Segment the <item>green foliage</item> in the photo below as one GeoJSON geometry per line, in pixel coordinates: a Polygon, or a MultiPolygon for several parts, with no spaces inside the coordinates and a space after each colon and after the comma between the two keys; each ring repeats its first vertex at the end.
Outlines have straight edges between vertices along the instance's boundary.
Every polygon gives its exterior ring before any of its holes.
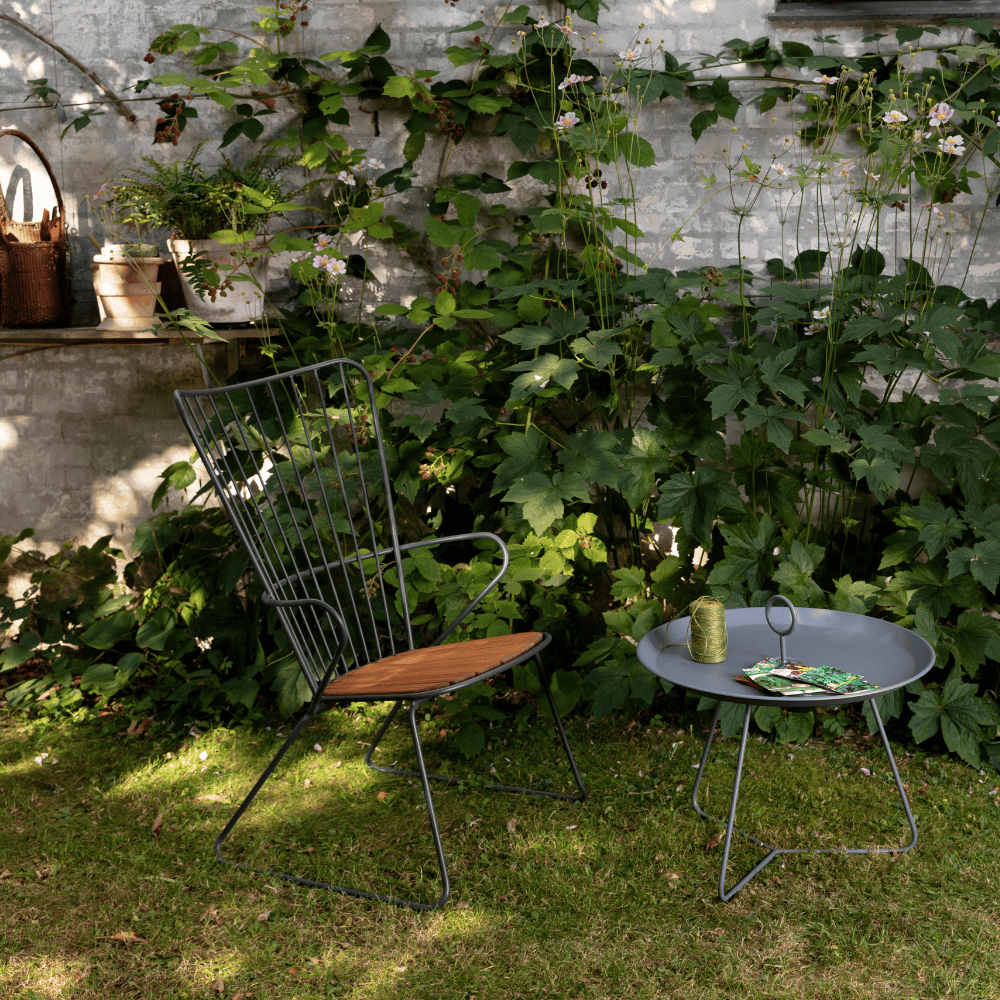
{"type": "MultiPolygon", "coordinates": [[[[310,57],[282,49],[290,14],[260,9],[264,44],[241,56],[192,25],[176,25],[153,42],[153,52],[190,59],[198,73],[161,74],[155,84],[204,94],[238,116],[220,142],[251,146],[262,139],[261,117],[281,102],[283,128],[265,151],[290,155],[329,189],[322,225],[307,239],[285,235],[273,247],[307,254],[291,266],[302,291],[282,320],[288,347],[272,349],[279,371],[338,354],[359,360],[373,376],[406,541],[438,530],[497,530],[509,543],[512,563],[502,584],[462,626],[462,637],[538,628],[556,635],[547,655],[557,704],[601,716],[650,707],[659,684],[635,659],[635,642],[699,595],[712,593],[731,607],[760,606],[778,592],[800,605],[887,618],[914,629],[936,648],[937,666],[908,702],[899,691],[879,698],[883,719],[922,742],[935,738],[973,764],[995,736],[994,710],[983,696],[998,689],[1000,630],[993,614],[1000,582],[1000,407],[994,386],[1000,363],[986,343],[1000,331],[1000,312],[943,281],[932,216],[920,206],[948,203],[980,176],[912,131],[934,103],[949,103],[958,133],[990,163],[1000,149],[993,123],[978,107],[1000,103],[996,28],[969,21],[987,46],[937,45],[941,73],[885,49],[851,57],[819,55],[802,42],[734,39],[694,67],[641,48],[609,68],[598,66],[567,34],[520,7],[502,16],[501,29],[524,26],[511,51],[500,51],[481,21],[454,31],[453,78],[388,62],[392,39],[379,25],[358,49],[310,57]],[[725,71],[739,63],[763,71],[762,114],[784,103],[801,119],[799,164],[776,175],[737,144],[723,164],[729,183],[706,176],[706,187],[733,197],[737,237],[765,191],[792,204],[822,204],[821,217],[855,222],[810,240],[796,230],[793,260],[770,259],[761,275],[739,267],[670,272],[640,259],[639,187],[656,151],[636,126],[641,107],[666,98],[692,98],[694,138],[740,109],[725,71]],[[428,271],[428,292],[408,302],[344,309],[341,274],[374,288],[365,247],[390,241],[428,271]],[[404,163],[387,169],[347,142],[350,105],[379,100],[405,115],[404,163]],[[391,199],[412,188],[429,133],[450,143],[416,234],[391,213],[391,199]],[[492,128],[497,161],[513,159],[503,176],[449,172],[450,151],[479,122],[492,128]],[[911,212],[899,273],[855,220],[911,212]],[[832,184],[845,168],[834,144],[859,134],[857,186],[832,184]],[[533,204],[489,203],[524,177],[545,189],[533,204]],[[722,440],[728,417],[742,430],[735,444],[722,440]],[[921,400],[917,385],[939,386],[935,400],[921,400]],[[904,126],[887,117],[904,106],[912,113],[904,126]],[[909,490],[919,473],[930,486],[909,490]],[[836,72],[816,85],[805,77],[836,72]]],[[[7,616],[24,627],[0,659],[7,669],[38,654],[54,664],[48,683],[102,697],[161,699],[170,684],[178,711],[241,712],[266,693],[291,713],[306,693],[274,617],[260,607],[225,525],[214,512],[193,507],[141,525],[129,588],[109,579],[53,614],[38,594],[7,616]]],[[[228,198],[256,222],[292,209],[272,172],[227,168],[218,200],[210,196],[192,155],[117,185],[113,204],[135,223],[181,227],[168,212],[177,194],[189,215],[213,211],[228,198]]],[[[425,641],[481,585],[489,563],[472,551],[451,565],[422,550],[407,560],[417,625],[425,641]]],[[[444,707],[464,752],[480,749],[499,693],[492,687],[471,690],[444,707]]],[[[760,708],[754,722],[784,743],[805,739],[816,715],[760,708]]],[[[192,481],[191,466],[180,462],[165,470],[154,504],[192,481]]],[[[515,685],[539,694],[539,677],[525,664],[515,673],[515,685]]],[[[180,130],[187,105],[174,98],[166,113],[180,130]]],[[[587,0],[569,8],[595,21],[601,5],[587,0]]],[[[829,715],[822,730],[834,736],[846,723],[829,715]]],[[[733,732],[741,713],[726,708],[723,728],[733,732]]],[[[202,228],[240,230],[214,215],[202,228]]],[[[901,45],[931,29],[898,30],[901,45]]],[[[13,694],[25,704],[42,689],[13,694]]]]}

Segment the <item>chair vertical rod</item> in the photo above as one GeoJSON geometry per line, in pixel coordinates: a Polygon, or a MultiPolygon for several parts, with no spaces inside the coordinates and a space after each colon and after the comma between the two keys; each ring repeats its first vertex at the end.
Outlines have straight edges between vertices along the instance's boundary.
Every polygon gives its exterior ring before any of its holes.
{"type": "MultiPolygon", "coordinates": [[[[400,582],[399,592],[402,609],[402,623],[405,629],[409,649],[413,649],[414,645],[408,600],[397,526],[391,496],[391,484],[389,480],[385,450],[378,417],[377,400],[372,380],[367,371],[362,369],[363,378],[367,386],[372,420],[372,429],[378,453],[384,492],[387,501],[386,508],[391,544],[394,551],[397,570],[400,582]]],[[[341,378],[344,379],[344,371],[341,367],[341,378]]],[[[354,443],[357,449],[357,436],[354,443]]],[[[365,495],[367,508],[367,491],[365,495]]],[[[360,466],[360,453],[358,455],[360,466]]]]}
{"type": "MultiPolygon", "coordinates": [[[[211,434],[212,446],[205,460],[224,473],[234,489],[219,489],[220,501],[244,540],[253,539],[272,583],[281,579],[280,565],[275,565],[274,558],[278,558],[280,550],[273,537],[257,500],[242,469],[232,469],[225,455],[235,451],[233,437],[225,432],[226,421],[220,412],[214,396],[209,396],[214,415],[219,422],[229,447],[224,450],[211,427],[211,421],[199,406],[205,426],[205,432],[211,434]],[[255,521],[244,515],[245,508],[252,508],[257,517],[255,521]],[[257,522],[262,526],[267,542],[257,528],[257,522]],[[241,498],[241,492],[247,492],[246,501],[241,498]]],[[[294,648],[300,655],[307,649],[307,640],[296,622],[288,616],[282,616],[294,648]]],[[[242,423],[228,398],[232,418],[231,422],[238,428],[239,439],[248,455],[253,451],[244,431],[242,423]]],[[[262,490],[286,548],[290,549],[270,496],[262,486],[262,490]]],[[[278,586],[279,596],[288,598],[295,597],[278,586]]]]}
{"type": "Polygon", "coordinates": [[[586,801],[589,794],[584,784],[568,740],[562,720],[553,696],[547,672],[543,665],[540,655],[536,655],[535,659],[539,676],[555,721],[557,730],[568,759],[575,781],[581,794],[579,801],[586,801]]]}
{"type": "Polygon", "coordinates": [[[443,892],[437,901],[431,905],[430,909],[441,908],[447,901],[450,894],[450,881],[435,811],[416,720],[416,712],[423,701],[416,700],[411,703],[408,715],[413,742],[427,810],[436,852],[443,883],[443,892]]]}

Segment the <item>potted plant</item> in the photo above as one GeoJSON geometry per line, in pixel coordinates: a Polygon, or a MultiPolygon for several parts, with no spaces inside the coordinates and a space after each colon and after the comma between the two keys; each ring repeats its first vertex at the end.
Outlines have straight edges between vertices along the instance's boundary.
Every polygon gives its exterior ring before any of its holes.
{"type": "Polygon", "coordinates": [[[102,246],[92,238],[100,252],[94,256],[91,268],[100,317],[99,330],[141,330],[148,326],[154,314],[161,286],[158,280],[160,266],[165,262],[155,245],[144,243],[110,243],[102,246]]]}
{"type": "Polygon", "coordinates": [[[117,222],[140,230],[167,228],[173,238],[167,241],[182,281],[187,308],[197,317],[219,324],[244,323],[259,320],[263,314],[263,268],[259,266],[267,224],[283,201],[284,191],[275,176],[277,168],[264,167],[258,158],[241,169],[227,162],[211,173],[197,162],[201,143],[183,160],[165,164],[148,157],[143,161],[149,166],[111,183],[108,206],[117,222]],[[218,242],[213,234],[239,234],[236,241],[218,242]]]}

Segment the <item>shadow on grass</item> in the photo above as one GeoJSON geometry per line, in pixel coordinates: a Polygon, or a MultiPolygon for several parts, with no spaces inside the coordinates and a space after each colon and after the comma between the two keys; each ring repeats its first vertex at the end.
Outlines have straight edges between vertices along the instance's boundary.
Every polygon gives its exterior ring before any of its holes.
{"type": "MultiPolygon", "coordinates": [[[[708,847],[718,828],[695,817],[688,801],[701,735],[573,722],[569,736],[594,797],[583,807],[464,786],[436,791],[435,802],[453,878],[453,902],[440,913],[419,914],[224,868],[210,859],[213,840],[278,745],[275,733],[213,731],[186,746],[100,739],[84,727],[32,727],[0,715],[0,898],[3,910],[0,992],[5,997],[309,998],[628,997],[785,997],[993,996],[1000,965],[1000,933],[993,918],[999,817],[988,783],[962,765],[899,753],[923,839],[915,852],[897,857],[797,856],[775,866],[726,906],[714,899],[720,849],[708,847]]],[[[361,755],[378,721],[341,713],[316,720],[260,798],[234,848],[272,867],[367,888],[437,893],[433,850],[419,786],[365,769],[361,755]]],[[[751,742],[740,819],[746,829],[790,846],[844,842],[902,842],[905,828],[882,753],[860,740],[789,748],[751,742]]],[[[468,765],[437,737],[428,738],[428,754],[455,772],[568,782],[568,770],[550,729],[541,722],[525,734],[493,730],[487,754],[468,765]]],[[[736,741],[719,743],[702,788],[706,809],[724,815],[731,786],[736,741]]],[[[405,766],[413,754],[405,729],[389,732],[380,760],[405,766]]],[[[751,845],[734,846],[733,869],[747,870],[761,855],[751,845]]]]}

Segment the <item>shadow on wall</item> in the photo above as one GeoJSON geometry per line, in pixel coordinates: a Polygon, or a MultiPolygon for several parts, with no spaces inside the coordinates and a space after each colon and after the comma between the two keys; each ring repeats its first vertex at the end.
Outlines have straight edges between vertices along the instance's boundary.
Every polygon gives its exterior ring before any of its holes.
{"type": "MultiPolygon", "coordinates": [[[[171,400],[173,389],[204,386],[201,365],[185,347],[168,345],[154,348],[75,347],[10,359],[0,371],[0,534],[15,535],[25,528],[34,528],[36,535],[18,546],[52,556],[68,541],[89,546],[107,534],[129,559],[136,526],[152,514],[150,502],[166,466],[190,459],[194,451],[171,400]]],[[[30,582],[30,565],[0,566],[0,591],[19,597],[30,582]]],[[[206,361],[224,381],[226,346],[205,345],[206,361]]],[[[197,483],[182,494],[172,491],[168,502],[175,506],[191,499],[199,487],[197,483]]]]}

